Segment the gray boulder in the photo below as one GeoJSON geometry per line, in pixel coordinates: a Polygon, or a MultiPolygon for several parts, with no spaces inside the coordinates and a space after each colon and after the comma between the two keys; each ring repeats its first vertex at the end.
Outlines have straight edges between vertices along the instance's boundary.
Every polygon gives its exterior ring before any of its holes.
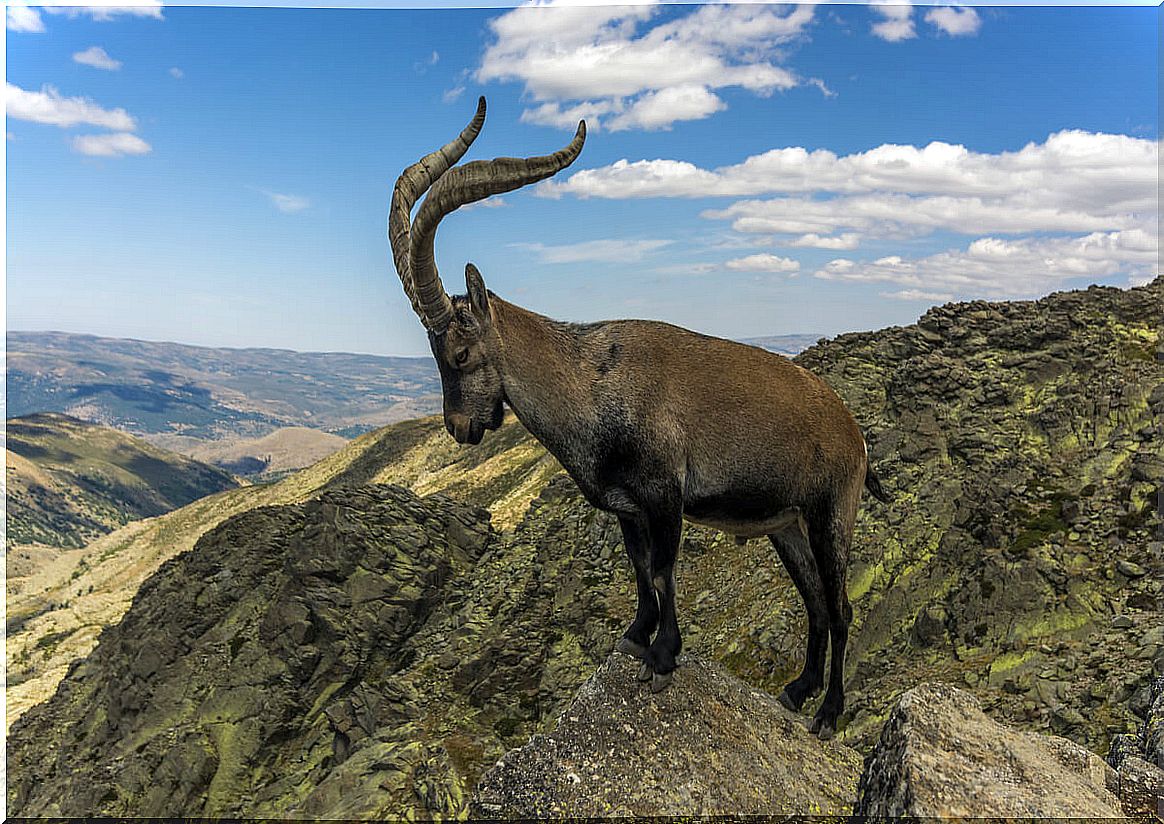
{"type": "Polygon", "coordinates": [[[1121,818],[1120,801],[1113,792],[1118,783],[1114,772],[1101,758],[1067,739],[1014,730],[986,717],[976,697],[946,684],[928,683],[906,692],[893,708],[862,777],[856,814],[866,816],[957,817],[1078,817],[1121,818]]]}
{"type": "Polygon", "coordinates": [[[1144,720],[1137,733],[1119,735],[1113,740],[1108,762],[1118,773],[1118,793],[1125,813],[1131,816],[1155,816],[1164,820],[1164,678],[1159,678],[1142,690],[1144,707],[1140,714],[1144,720]]]}

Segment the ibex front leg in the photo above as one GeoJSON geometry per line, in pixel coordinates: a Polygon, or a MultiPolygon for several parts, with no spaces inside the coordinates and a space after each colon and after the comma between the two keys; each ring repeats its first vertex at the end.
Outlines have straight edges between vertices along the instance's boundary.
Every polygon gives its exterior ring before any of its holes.
{"type": "Polygon", "coordinates": [[[636,579],[638,603],[634,621],[617,643],[616,650],[641,659],[645,657],[659,619],[659,601],[651,581],[651,550],[645,523],[630,516],[618,516],[623,536],[625,548],[634,570],[636,579]]]}

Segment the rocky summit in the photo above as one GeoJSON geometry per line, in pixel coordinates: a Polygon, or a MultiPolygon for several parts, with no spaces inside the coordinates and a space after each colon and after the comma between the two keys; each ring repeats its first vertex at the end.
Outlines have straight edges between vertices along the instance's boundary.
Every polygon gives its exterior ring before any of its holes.
{"type": "MultiPolygon", "coordinates": [[[[9,813],[24,815],[426,817],[462,816],[483,773],[533,735],[552,736],[556,719],[604,662],[634,613],[634,585],[615,519],[594,510],[516,423],[489,435],[479,447],[458,450],[435,419],[371,433],[328,460],[327,480],[283,482],[307,490],[261,507],[241,500],[220,526],[191,524],[197,503],[160,520],[159,544],[193,548],[161,564],[86,657],[73,663],[54,694],[15,721],[8,740],[9,813]],[[448,493],[420,497],[385,480],[448,493]]],[[[863,502],[853,550],[849,589],[855,615],[849,646],[846,708],[837,743],[871,757],[902,696],[925,681],[955,684],[973,696],[985,717],[1014,729],[1059,736],[1102,756],[1142,726],[1154,677],[1164,673],[1164,551],[1157,500],[1164,470],[1160,447],[1164,376],[1160,334],[1164,280],[1131,290],[1094,288],[1029,302],[952,304],[932,309],[915,325],[825,340],[796,358],[839,390],[861,424],[891,503],[863,502]]],[[[708,666],[682,669],[661,701],[675,701],[684,688],[720,689],[699,679],[718,667],[752,689],[775,695],[803,666],[805,615],[796,591],[766,541],[736,542],[693,526],[685,532],[677,573],[685,652],[708,666]]],[[[30,621],[29,660],[47,651],[57,629],[30,621]]],[[[1150,751],[1140,747],[1116,773],[1129,776],[1150,751]]],[[[114,559],[133,569],[129,539],[114,559]]]]}
{"type": "Polygon", "coordinates": [[[551,733],[534,736],[526,745],[507,754],[479,783],[470,810],[470,818],[561,818],[738,815],[842,815],[852,811],[862,760],[858,752],[834,742],[821,742],[807,730],[804,719],[784,708],[773,696],[748,687],[718,667],[688,656],[680,658],[681,681],[657,696],[635,678],[640,662],[616,652],[586,681],[551,733]]]}
{"type": "Polygon", "coordinates": [[[1100,758],[1067,739],[1011,729],[986,717],[974,696],[947,684],[926,683],[899,698],[870,757],[863,762],[857,751],[836,742],[821,742],[807,732],[805,720],[785,710],[774,697],[750,688],[719,668],[688,656],[680,661],[685,678],[661,697],[633,679],[638,664],[617,652],[587,681],[551,731],[508,753],[479,783],[469,809],[470,817],[511,819],[681,816],[814,816],[907,817],[911,820],[1042,818],[1122,819],[1117,773],[1100,758]]]}

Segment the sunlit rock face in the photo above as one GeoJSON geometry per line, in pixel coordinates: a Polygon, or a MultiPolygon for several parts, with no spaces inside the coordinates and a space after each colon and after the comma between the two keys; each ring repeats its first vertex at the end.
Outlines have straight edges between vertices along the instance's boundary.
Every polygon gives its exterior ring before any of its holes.
{"type": "Polygon", "coordinates": [[[923,684],[900,697],[885,725],[862,778],[857,815],[877,817],[904,816],[915,818],[1019,817],[1044,818],[1117,818],[1121,816],[1114,771],[1099,757],[1067,739],[1015,730],[988,719],[973,696],[948,684],[923,684]]]}

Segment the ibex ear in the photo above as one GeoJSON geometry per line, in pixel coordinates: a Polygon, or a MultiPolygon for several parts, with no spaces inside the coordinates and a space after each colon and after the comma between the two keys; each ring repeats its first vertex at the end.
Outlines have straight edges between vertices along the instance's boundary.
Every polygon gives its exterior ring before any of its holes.
{"type": "Polygon", "coordinates": [[[467,263],[465,273],[467,292],[474,314],[483,326],[488,326],[491,322],[488,293],[482,277],[479,271],[472,263],[467,263]]]}

